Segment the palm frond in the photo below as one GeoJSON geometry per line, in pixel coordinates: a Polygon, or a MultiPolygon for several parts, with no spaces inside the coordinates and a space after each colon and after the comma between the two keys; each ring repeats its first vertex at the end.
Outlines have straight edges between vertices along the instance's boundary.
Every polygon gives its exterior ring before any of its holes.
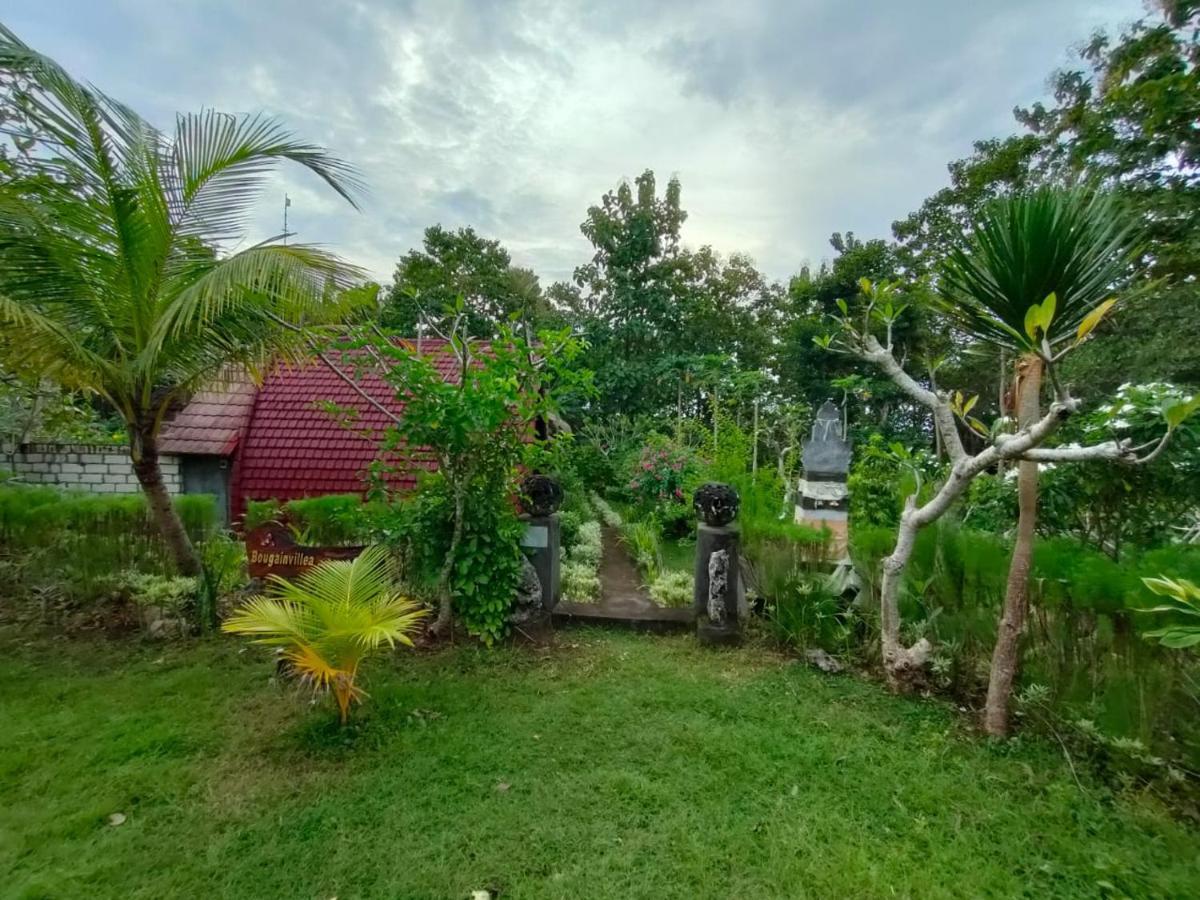
{"type": "Polygon", "coordinates": [[[353,608],[369,609],[376,600],[390,591],[395,580],[390,556],[386,548],[376,545],[366,549],[352,561],[335,561],[325,565],[315,567],[300,577],[297,581],[298,588],[341,611],[353,608]]]}
{"type": "Polygon", "coordinates": [[[315,628],[312,613],[304,604],[277,597],[256,596],[246,601],[222,626],[222,630],[229,633],[254,636],[256,643],[287,645],[296,642],[308,643],[312,638],[315,628]]]}
{"type": "Polygon", "coordinates": [[[353,204],[361,186],[351,168],[319,147],[300,141],[272,119],[207,113],[180,117],[170,140],[123,104],[72,78],[60,65],[24,44],[11,30],[0,24],[0,71],[14,74],[18,101],[37,139],[32,176],[7,179],[0,188],[0,320],[23,345],[24,359],[71,388],[81,387],[113,399],[124,417],[141,428],[160,420],[164,406],[229,365],[261,369],[274,354],[298,355],[304,342],[280,322],[319,323],[342,308],[341,295],[362,273],[320,248],[270,242],[224,258],[219,249],[245,217],[269,169],[285,160],[306,167],[353,204]]]}
{"type": "Polygon", "coordinates": [[[353,167],[319,147],[298,140],[277,121],[267,116],[237,116],[206,110],[196,114],[179,115],[176,122],[173,164],[176,190],[171,194],[173,220],[181,234],[198,234],[210,239],[224,240],[243,234],[247,212],[258,197],[265,175],[281,160],[288,160],[311,170],[356,209],[363,187],[353,167]]]}
{"type": "Polygon", "coordinates": [[[938,272],[937,286],[942,306],[969,335],[1021,352],[1042,351],[1042,336],[1052,345],[1075,336],[1082,322],[1094,309],[1126,285],[1134,273],[1133,264],[1140,245],[1139,232],[1110,196],[1081,189],[1066,190],[1046,188],[1029,194],[998,199],[987,206],[964,244],[952,251],[938,272]],[[1026,317],[1031,307],[1043,303],[1052,293],[1056,298],[1054,317],[1035,339],[1026,330],[1026,317]]]}
{"type": "Polygon", "coordinates": [[[253,307],[268,309],[282,320],[300,324],[311,318],[320,318],[322,305],[333,293],[345,290],[363,277],[361,270],[344,262],[335,255],[311,245],[267,243],[255,246],[225,258],[200,259],[193,257],[177,262],[164,287],[167,300],[148,344],[155,352],[172,337],[209,324],[217,317],[232,309],[253,307]]]}

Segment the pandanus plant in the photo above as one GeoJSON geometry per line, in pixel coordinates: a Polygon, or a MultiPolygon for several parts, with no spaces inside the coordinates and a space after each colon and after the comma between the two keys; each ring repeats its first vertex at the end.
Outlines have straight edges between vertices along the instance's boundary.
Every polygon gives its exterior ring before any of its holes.
{"type": "Polygon", "coordinates": [[[397,592],[390,557],[385,547],[372,546],[352,561],[325,561],[292,581],[273,575],[271,595],[251,598],[221,626],[225,632],[249,636],[257,643],[283,648],[283,657],[292,672],[319,692],[330,692],[334,696],[341,724],[347,723],[351,705],[367,697],[356,681],[362,663],[383,647],[412,646],[411,637],[426,614],[426,609],[397,592]]]}

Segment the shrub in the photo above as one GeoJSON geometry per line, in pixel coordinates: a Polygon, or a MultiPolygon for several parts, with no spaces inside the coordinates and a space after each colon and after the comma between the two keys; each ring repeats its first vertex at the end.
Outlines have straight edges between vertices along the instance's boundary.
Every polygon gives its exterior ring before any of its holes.
{"type": "MultiPolygon", "coordinates": [[[[489,645],[507,635],[509,615],[523,567],[520,540],[525,530],[507,494],[497,491],[494,485],[474,481],[468,488],[464,510],[463,531],[450,577],[454,607],[470,633],[489,645]]],[[[435,589],[452,536],[454,512],[452,497],[440,473],[425,477],[415,494],[393,508],[385,523],[391,541],[398,546],[406,562],[405,576],[426,592],[435,589]]]]}
{"type": "Polygon", "coordinates": [[[686,607],[692,603],[694,590],[694,578],[689,573],[677,571],[667,571],[660,574],[650,583],[649,590],[652,599],[661,606],[668,607],[686,607]]]}
{"type": "Polygon", "coordinates": [[[242,527],[248,531],[258,528],[270,523],[282,523],[283,515],[283,504],[278,500],[272,499],[252,500],[247,501],[245,512],[243,516],[242,527]]]}
{"type": "Polygon", "coordinates": [[[768,626],[776,639],[787,646],[798,649],[817,647],[830,652],[845,653],[850,646],[853,636],[853,629],[849,623],[851,615],[843,606],[841,599],[832,589],[826,576],[794,570],[778,587],[765,609],[768,626]]]}
{"type": "Polygon", "coordinates": [[[631,467],[627,490],[633,502],[642,510],[648,511],[659,505],[667,504],[686,507],[685,485],[696,468],[695,456],[687,449],[670,446],[664,447],[646,446],[631,467]]]}
{"type": "Polygon", "coordinates": [[[569,548],[568,555],[572,561],[596,568],[599,564],[602,554],[602,537],[599,522],[591,521],[579,526],[577,542],[569,548]]]}
{"type": "Polygon", "coordinates": [[[593,505],[596,509],[605,525],[611,528],[620,528],[623,523],[623,517],[595,492],[591,493],[591,500],[593,505]]]}
{"type": "Polygon", "coordinates": [[[196,618],[195,608],[200,596],[200,580],[196,578],[128,572],[124,574],[121,580],[130,600],[137,606],[143,626],[153,629],[165,626],[173,627],[182,635],[185,623],[196,618]]]}
{"type": "Polygon", "coordinates": [[[570,547],[578,541],[580,528],[584,524],[585,516],[583,512],[573,509],[563,509],[558,515],[560,530],[561,546],[570,547]]]}
{"type": "Polygon", "coordinates": [[[273,521],[288,527],[297,543],[306,546],[358,546],[377,540],[387,515],[386,505],[380,501],[365,502],[359,494],[331,494],[282,502],[275,500],[249,501],[243,522],[248,531],[273,521]]]}
{"type": "Polygon", "coordinates": [[[361,702],[366,695],[355,683],[362,663],[383,646],[412,645],[411,637],[427,612],[397,592],[389,555],[385,547],[369,547],[353,561],[326,561],[292,582],[275,577],[271,596],[258,596],[246,602],[223,626],[225,632],[250,636],[257,643],[283,647],[283,657],[294,674],[317,690],[333,692],[342,724],[346,724],[351,703],[361,702]]]}
{"type": "Polygon", "coordinates": [[[227,533],[220,533],[214,535],[198,546],[203,564],[203,589],[207,596],[206,600],[216,606],[217,602],[245,585],[248,580],[246,551],[244,542],[227,533]]]}
{"type": "Polygon", "coordinates": [[[592,603],[598,601],[600,594],[600,582],[595,567],[586,563],[569,561],[561,567],[561,584],[564,597],[568,601],[578,603],[592,603]]]}

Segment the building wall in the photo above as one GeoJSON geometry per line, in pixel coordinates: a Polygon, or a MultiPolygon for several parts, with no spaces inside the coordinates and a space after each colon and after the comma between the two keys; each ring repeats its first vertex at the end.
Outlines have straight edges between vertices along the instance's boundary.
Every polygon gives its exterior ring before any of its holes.
{"type": "MultiPolygon", "coordinates": [[[[13,473],[15,479],[25,483],[48,484],[97,493],[137,493],[140,488],[127,452],[119,446],[79,444],[25,444],[18,447],[5,446],[0,461],[0,468],[13,473]]],[[[173,456],[161,456],[160,462],[163,478],[169,494],[179,494],[182,489],[179,459],[173,456]]]]}

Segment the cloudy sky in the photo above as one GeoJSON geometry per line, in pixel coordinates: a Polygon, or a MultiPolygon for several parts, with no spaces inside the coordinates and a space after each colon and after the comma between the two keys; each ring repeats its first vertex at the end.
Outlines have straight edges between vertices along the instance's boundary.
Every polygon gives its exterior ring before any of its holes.
{"type": "Polygon", "coordinates": [[[549,280],[566,277],[590,252],[578,229],[588,206],[620,181],[651,167],[663,182],[674,173],[682,180],[686,243],[749,253],[770,276],[780,278],[829,256],[828,235],[836,230],[877,237],[946,181],[945,163],[969,153],[971,140],[1012,132],[1011,108],[1043,96],[1048,72],[1070,61],[1069,50],[1098,27],[1123,24],[1142,13],[1140,0],[801,0],[545,2],[452,0],[10,0],[2,17],[24,40],[165,127],[175,112],[210,107],[233,112],[269,111],[307,139],[322,143],[359,167],[371,190],[359,214],[300,171],[283,171],[264,195],[256,237],[278,231],[284,192],[293,198],[290,224],[303,240],[322,242],[388,281],[397,256],[418,243],[427,224],[469,225],[504,242],[516,260],[549,280]]]}

